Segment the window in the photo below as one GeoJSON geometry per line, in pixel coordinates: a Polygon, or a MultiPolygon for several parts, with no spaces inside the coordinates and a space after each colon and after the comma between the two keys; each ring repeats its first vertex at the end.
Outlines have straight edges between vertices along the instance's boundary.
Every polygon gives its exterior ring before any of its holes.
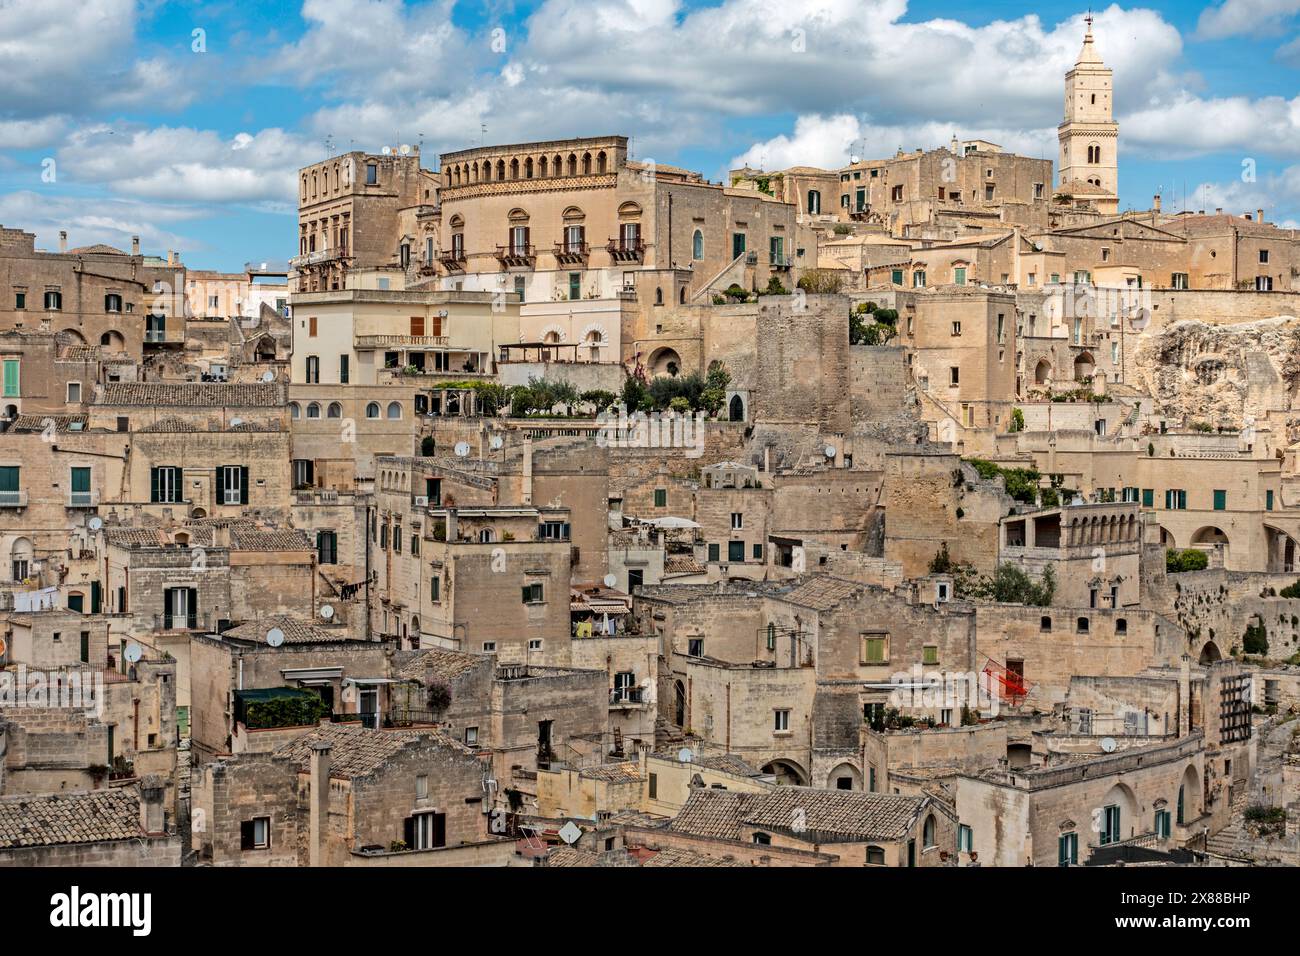
{"type": "Polygon", "coordinates": [[[892,201],[897,202],[903,201],[904,197],[904,187],[901,185],[896,185],[892,187],[891,196],[892,201]]]}
{"type": "Polygon", "coordinates": [[[958,387],[960,382],[960,374],[959,367],[951,366],[949,370],[950,387],[958,387]]]}
{"type": "Polygon", "coordinates": [[[923,649],[922,664],[933,665],[939,663],[938,650],[937,645],[924,645],[923,649]]]}
{"type": "Polygon", "coordinates": [[[1226,510],[1226,490],[1216,488],[1213,492],[1213,510],[1220,511],[1226,510]]]}
{"type": "Polygon", "coordinates": [[[1058,838],[1058,865],[1062,867],[1078,865],[1078,836],[1076,832],[1062,833],[1058,838]]]}
{"type": "Polygon", "coordinates": [[[515,294],[519,297],[520,304],[526,301],[526,284],[524,276],[515,276],[513,284],[515,294]]]}
{"type": "Polygon", "coordinates": [[[1188,274],[1184,273],[1173,273],[1171,279],[1171,287],[1176,290],[1185,290],[1189,288],[1188,274]]]}
{"type": "Polygon", "coordinates": [[[763,545],[760,543],[754,543],[752,550],[752,556],[755,561],[763,561],[763,545]]]}
{"type": "Polygon", "coordinates": [[[963,286],[966,284],[966,277],[967,271],[966,267],[956,267],[954,270],[954,285],[963,286]]]}
{"type": "Polygon", "coordinates": [[[771,837],[769,834],[761,832],[754,832],[752,835],[752,843],[756,845],[771,845],[771,837]]]}
{"type": "Polygon", "coordinates": [[[430,580],[430,600],[435,603],[440,603],[440,577],[435,575],[430,580]]]}
{"type": "Polygon", "coordinates": [[[471,727],[466,727],[464,734],[464,742],[467,747],[478,747],[479,730],[476,725],[471,727]]]}
{"type": "Polygon", "coordinates": [[[543,648],[543,643],[542,639],[530,639],[528,643],[528,651],[541,651],[543,648]]]}
{"type": "Polygon", "coordinates": [[[1154,822],[1154,828],[1155,834],[1158,839],[1169,839],[1171,831],[1171,814],[1167,809],[1156,810],[1154,822]]]}
{"type": "Polygon", "coordinates": [[[1154,508],[1154,490],[1149,488],[1141,490],[1141,501],[1144,508],[1154,508]]]}
{"type": "Polygon", "coordinates": [[[66,401],[69,403],[81,403],[81,382],[68,382],[66,392],[66,401]]]}
{"type": "Polygon", "coordinates": [[[1103,824],[1099,843],[1103,846],[1118,842],[1121,838],[1121,808],[1117,805],[1109,805],[1103,808],[1103,824]]]}
{"type": "Polygon", "coordinates": [[[62,306],[62,297],[61,292],[54,290],[47,290],[44,295],[44,309],[54,311],[61,310],[62,306]]]}
{"type": "Polygon", "coordinates": [[[744,541],[728,541],[728,561],[733,563],[744,562],[744,541]]]}
{"type": "Polygon", "coordinates": [[[337,533],[333,531],[317,531],[317,548],[318,564],[328,564],[332,565],[337,563],[337,533]]]}
{"type": "Polygon", "coordinates": [[[15,310],[25,310],[26,304],[26,292],[15,292],[15,310]]]}
{"type": "Polygon", "coordinates": [[[1257,276],[1255,285],[1256,291],[1273,291],[1273,280],[1271,276],[1257,276]]]}
{"type": "Polygon", "coordinates": [[[319,419],[321,416],[321,409],[319,403],[311,402],[306,406],[306,417],[309,419],[319,419]]]}
{"type": "Polygon", "coordinates": [[[316,384],[320,382],[320,362],[318,356],[306,356],[306,383],[311,384],[316,384]]]}
{"type": "Polygon", "coordinates": [[[1269,251],[1266,249],[1259,249],[1259,264],[1267,264],[1269,261],[1269,251]]]}
{"type": "Polygon", "coordinates": [[[248,503],[248,468],[243,466],[217,466],[216,473],[217,505],[243,505],[248,503]]]}
{"type": "Polygon", "coordinates": [[[926,286],[926,272],[923,270],[917,270],[913,272],[912,280],[913,287],[922,288],[926,286]]]}
{"type": "Polygon", "coordinates": [[[720,545],[717,543],[708,543],[708,562],[715,563],[720,561],[720,545]]]}
{"type": "Polygon", "coordinates": [[[888,662],[888,636],[881,634],[864,634],[861,638],[860,664],[875,664],[888,662]]]}
{"type": "Polygon", "coordinates": [[[542,603],[544,599],[543,592],[543,584],[539,582],[535,582],[522,587],[522,603],[529,604],[542,603]]]}
{"type": "Polygon", "coordinates": [[[790,730],[790,710],[786,709],[779,709],[774,711],[774,732],[779,733],[788,733],[790,730]]]}
{"type": "Polygon", "coordinates": [[[961,336],[961,321],[952,321],[952,336],[961,336]]]}
{"type": "Polygon", "coordinates": [[[259,817],[248,821],[241,822],[241,850],[269,849],[270,845],[270,817],[259,817]]]}
{"type": "Polygon", "coordinates": [[[495,641],[488,641],[482,643],[482,649],[484,653],[495,653],[497,649],[497,645],[495,641]]]}
{"type": "Polygon", "coordinates": [[[881,866],[885,865],[885,854],[884,849],[878,846],[871,845],[866,848],[865,861],[867,865],[874,865],[881,866]]]}
{"type": "Polygon", "coordinates": [[[739,530],[743,529],[743,513],[731,513],[731,526],[732,530],[739,530]]]}
{"type": "Polygon", "coordinates": [[[5,359],[3,367],[3,397],[20,397],[20,359],[5,359]]]}
{"type": "Polygon", "coordinates": [[[1077,633],[1082,634],[1089,633],[1090,621],[1088,617],[1084,616],[1077,617],[1076,626],[1077,633]]]}
{"type": "Polygon", "coordinates": [[[366,185],[376,185],[378,182],[378,166],[374,163],[368,163],[366,170],[366,185]]]}
{"type": "Polygon", "coordinates": [[[959,824],[958,829],[958,848],[959,852],[969,853],[973,851],[973,832],[971,827],[963,824],[959,824]]]}
{"type": "Polygon", "coordinates": [[[688,656],[700,658],[704,656],[704,639],[697,637],[688,639],[688,656]]]}
{"type": "Polygon", "coordinates": [[[1040,630],[1044,632],[1050,632],[1052,629],[1052,618],[1049,616],[1042,616],[1040,619],[1040,630]]]}
{"type": "Polygon", "coordinates": [[[900,286],[903,285],[904,279],[904,272],[900,269],[894,269],[891,273],[891,284],[900,286]]]}
{"type": "Polygon", "coordinates": [[[339,355],[339,382],[342,384],[348,384],[350,379],[350,359],[348,355],[339,355]]]}
{"type": "Polygon", "coordinates": [[[693,233],[692,254],[692,258],[696,260],[702,260],[704,257],[704,240],[701,230],[697,229],[693,233]]]}
{"type": "Polygon", "coordinates": [[[1166,510],[1185,510],[1187,507],[1186,491],[1179,489],[1167,489],[1165,496],[1165,506],[1166,510]]]}
{"type": "Polygon", "coordinates": [[[437,812],[422,812],[408,818],[408,846],[415,850],[427,850],[446,846],[446,814],[437,812]]]}
{"type": "Polygon", "coordinates": [[[105,295],[104,303],[106,312],[118,313],[122,311],[122,295],[114,293],[110,293],[105,295]]]}
{"type": "Polygon", "coordinates": [[[924,849],[932,848],[937,846],[937,825],[934,815],[928,815],[923,825],[922,844],[924,849]]]}
{"type": "Polygon", "coordinates": [[[150,501],[156,503],[176,503],[182,501],[182,468],[174,466],[160,466],[151,469],[151,494],[150,501]]]}
{"type": "Polygon", "coordinates": [[[654,507],[666,507],[666,489],[654,489],[654,507]]]}
{"type": "Polygon", "coordinates": [[[340,419],[342,416],[342,407],[340,403],[336,402],[331,402],[327,409],[327,418],[334,419],[340,419]]]}
{"type": "Polygon", "coordinates": [[[648,795],[650,799],[657,799],[657,774],[651,772],[648,776],[648,795]]]}
{"type": "Polygon", "coordinates": [[[1271,511],[1274,509],[1274,494],[1273,490],[1266,490],[1266,510],[1271,511]]]}
{"type": "Polygon", "coordinates": [[[366,407],[366,419],[378,419],[380,416],[380,407],[378,403],[374,402],[369,402],[366,407]]]}

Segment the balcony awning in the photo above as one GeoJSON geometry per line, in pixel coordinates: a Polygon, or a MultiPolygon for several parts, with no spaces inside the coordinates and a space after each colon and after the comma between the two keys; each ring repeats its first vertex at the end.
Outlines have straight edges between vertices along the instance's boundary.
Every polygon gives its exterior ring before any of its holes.
{"type": "Polygon", "coordinates": [[[361,677],[350,677],[344,679],[343,683],[348,684],[365,685],[369,686],[402,683],[407,681],[382,677],[375,677],[371,678],[361,677]]]}

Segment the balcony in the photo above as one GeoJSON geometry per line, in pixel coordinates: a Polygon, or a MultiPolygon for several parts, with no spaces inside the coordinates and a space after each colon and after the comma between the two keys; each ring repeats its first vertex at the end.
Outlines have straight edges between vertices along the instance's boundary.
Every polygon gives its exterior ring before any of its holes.
{"type": "Polygon", "coordinates": [[[585,263],[589,255],[590,248],[588,243],[582,242],[563,242],[555,244],[553,254],[557,262],[563,264],[578,264],[585,263]]]}
{"type": "Polygon", "coordinates": [[[792,262],[791,258],[782,253],[771,253],[769,257],[769,263],[771,268],[775,270],[788,270],[792,268],[792,262]]]}
{"type": "Polygon", "coordinates": [[[5,491],[0,491],[0,508],[23,508],[27,506],[28,502],[28,496],[26,491],[20,490],[7,490],[5,491]]]}
{"type": "Polygon", "coordinates": [[[497,246],[495,255],[503,268],[520,267],[532,267],[536,258],[536,247],[530,244],[512,244],[504,246],[497,246]]]}
{"type": "Polygon", "coordinates": [[[355,348],[359,351],[398,347],[437,348],[445,348],[450,345],[450,336],[407,335],[395,334],[375,334],[373,335],[359,335],[355,337],[355,348]]]}
{"type": "Polygon", "coordinates": [[[288,263],[292,269],[298,269],[304,266],[314,265],[344,257],[344,251],[339,248],[333,248],[314,251],[291,258],[288,263]]]}
{"type": "Polygon", "coordinates": [[[206,631],[211,630],[210,614],[206,612],[194,612],[187,614],[175,614],[165,613],[153,615],[153,631],[159,631],[199,630],[206,631]]]}
{"type": "Polygon", "coordinates": [[[464,272],[466,261],[466,256],[463,248],[454,248],[449,251],[441,252],[438,257],[439,263],[449,271],[464,272]]]}
{"type": "Polygon", "coordinates": [[[609,708],[614,709],[623,709],[628,710],[642,707],[646,702],[644,698],[644,689],[640,687],[622,687],[611,690],[609,700],[609,708]]]}
{"type": "Polygon", "coordinates": [[[165,329],[156,329],[152,328],[145,330],[144,341],[147,344],[151,343],[156,344],[164,343],[167,341],[165,329]]]}
{"type": "Polygon", "coordinates": [[[98,506],[99,502],[99,495],[97,491],[74,491],[69,492],[66,507],[71,508],[93,508],[98,506]]]}
{"type": "Polygon", "coordinates": [[[644,260],[645,245],[644,241],[638,237],[625,239],[610,239],[606,247],[607,252],[615,262],[639,262],[644,260]]]}

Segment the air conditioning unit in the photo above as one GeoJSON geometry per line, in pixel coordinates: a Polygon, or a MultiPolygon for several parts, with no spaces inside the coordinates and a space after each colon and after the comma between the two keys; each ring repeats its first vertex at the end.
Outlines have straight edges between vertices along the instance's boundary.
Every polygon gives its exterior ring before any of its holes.
{"type": "Polygon", "coordinates": [[[428,507],[428,496],[414,496],[414,505],[417,507],[424,508],[428,507]]]}

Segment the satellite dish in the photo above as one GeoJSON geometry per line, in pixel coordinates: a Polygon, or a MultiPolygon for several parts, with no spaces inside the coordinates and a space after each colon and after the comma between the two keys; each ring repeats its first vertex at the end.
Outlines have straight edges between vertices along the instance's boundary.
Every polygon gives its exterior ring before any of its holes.
{"type": "Polygon", "coordinates": [[[386,156],[391,155],[392,151],[391,147],[385,146],[381,149],[382,155],[386,156]]]}
{"type": "Polygon", "coordinates": [[[606,587],[613,588],[617,582],[616,576],[612,574],[609,574],[604,577],[603,582],[606,587]]]}
{"type": "Polygon", "coordinates": [[[400,147],[401,154],[405,156],[411,154],[411,146],[408,144],[402,144],[400,147]]]}
{"type": "Polygon", "coordinates": [[[855,165],[862,161],[859,156],[854,155],[850,155],[851,165],[855,165]]]}
{"type": "Polygon", "coordinates": [[[1101,749],[1106,753],[1113,753],[1117,747],[1117,743],[1113,737],[1105,737],[1100,742],[1101,749]]]}
{"type": "Polygon", "coordinates": [[[470,445],[464,441],[460,441],[454,447],[454,451],[457,456],[463,458],[469,455],[470,451],[470,445]]]}
{"type": "Polygon", "coordinates": [[[687,747],[683,747],[678,753],[677,758],[680,763],[692,763],[694,754],[692,750],[687,747]]]}
{"type": "Polygon", "coordinates": [[[489,443],[491,450],[500,450],[503,446],[504,440],[499,434],[491,437],[489,443]]]}
{"type": "Polygon", "coordinates": [[[262,381],[266,383],[270,383],[274,381],[275,377],[274,372],[267,370],[262,376],[262,381]]]}
{"type": "Polygon", "coordinates": [[[266,641],[268,645],[273,648],[281,647],[285,640],[285,634],[280,628],[276,627],[269,630],[266,635],[266,641]]]}
{"type": "Polygon", "coordinates": [[[581,829],[575,825],[572,821],[568,821],[557,833],[564,841],[567,845],[571,845],[577,841],[582,835],[581,829]]]}
{"type": "Polygon", "coordinates": [[[88,527],[93,531],[98,531],[103,525],[103,520],[98,516],[92,516],[88,522],[88,527]]]}
{"type": "Polygon", "coordinates": [[[142,657],[142,647],[137,643],[132,642],[125,647],[124,656],[127,662],[132,663],[138,662],[142,657]]]}
{"type": "Polygon", "coordinates": [[[233,427],[241,425],[243,423],[243,419],[239,417],[235,417],[230,420],[229,424],[233,427]]]}
{"type": "Polygon", "coordinates": [[[332,606],[327,604],[321,606],[319,613],[322,618],[328,621],[334,616],[334,610],[332,606]]]}
{"type": "Polygon", "coordinates": [[[826,445],[823,450],[825,457],[832,460],[836,455],[836,448],[832,445],[826,445]]]}

